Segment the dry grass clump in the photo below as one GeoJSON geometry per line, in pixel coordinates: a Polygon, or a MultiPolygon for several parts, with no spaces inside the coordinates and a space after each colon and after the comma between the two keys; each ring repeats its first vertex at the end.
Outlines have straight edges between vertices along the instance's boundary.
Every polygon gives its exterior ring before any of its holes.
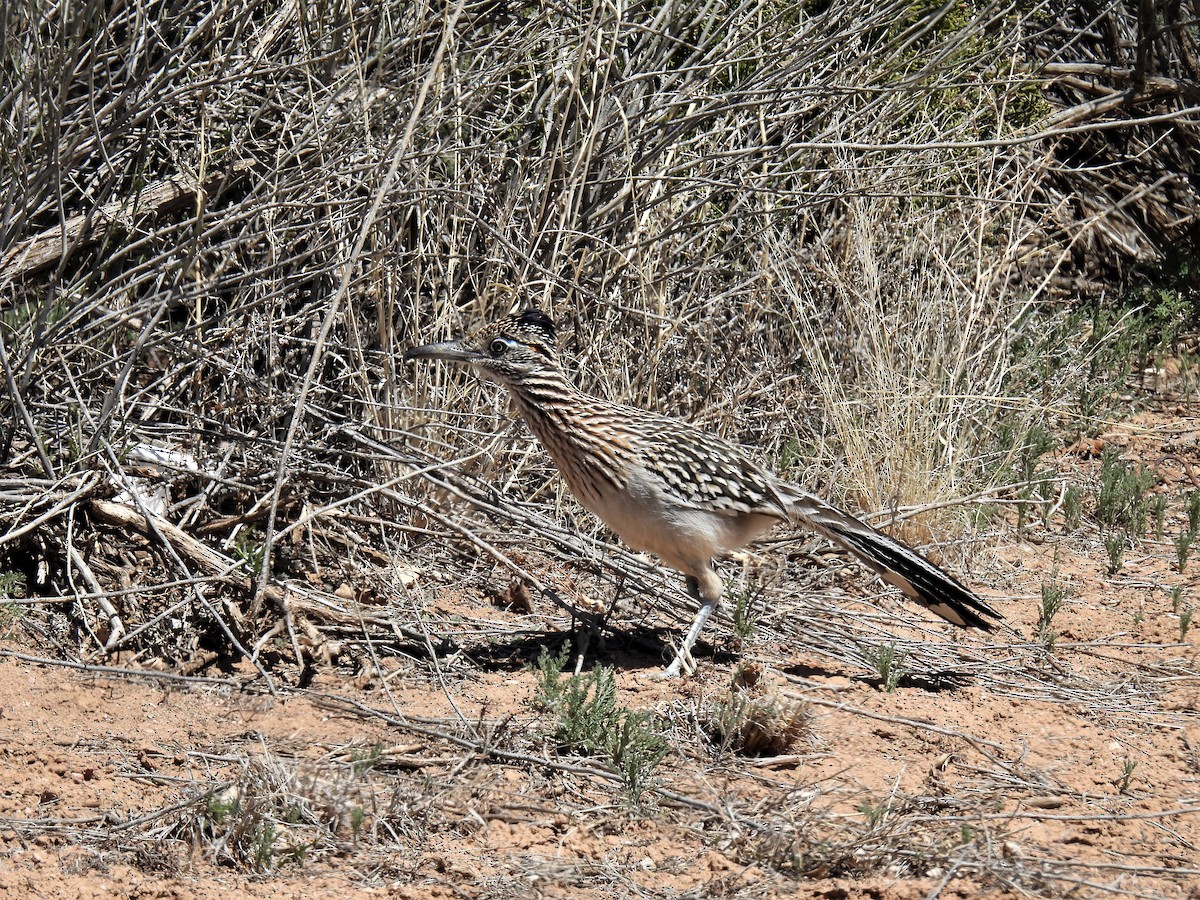
{"type": "Polygon", "coordinates": [[[389,771],[393,752],[382,746],[348,745],[309,763],[266,749],[232,754],[220,760],[234,775],[203,785],[203,792],[183,808],[163,816],[161,836],[169,845],[178,840],[217,864],[251,872],[269,872],[288,867],[302,867],[358,847],[369,853],[405,842],[420,842],[430,826],[430,812],[437,805],[438,793],[404,783],[413,776],[389,771]]]}
{"type": "Polygon", "coordinates": [[[794,750],[798,743],[810,735],[811,715],[803,703],[767,689],[760,681],[761,671],[757,666],[744,664],[737,669],[729,689],[720,697],[709,702],[705,724],[720,751],[751,757],[777,756],[794,750]]]}
{"type": "Polygon", "coordinates": [[[834,815],[801,796],[784,796],[773,801],[773,809],[765,812],[758,828],[745,832],[736,845],[742,860],[804,879],[862,877],[883,872],[893,879],[943,875],[948,870],[978,875],[984,881],[1002,880],[1033,881],[1034,871],[1011,870],[1004,860],[995,858],[993,844],[997,837],[963,818],[912,798],[895,797],[864,800],[854,815],[834,815]]]}

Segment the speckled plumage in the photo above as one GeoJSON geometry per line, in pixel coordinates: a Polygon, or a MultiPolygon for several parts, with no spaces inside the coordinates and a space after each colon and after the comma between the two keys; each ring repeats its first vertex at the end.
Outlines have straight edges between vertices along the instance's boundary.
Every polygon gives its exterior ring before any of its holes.
{"type": "Polygon", "coordinates": [[[554,323],[538,310],[527,310],[491,323],[472,338],[415,348],[406,353],[406,359],[431,358],[469,364],[482,375],[508,387],[523,418],[555,462],[575,497],[635,549],[654,552],[668,565],[686,574],[689,590],[702,605],[667,675],[678,673],[703,625],[720,600],[722,585],[712,566],[713,557],[739,548],[775,525],[799,521],[850,551],[881,577],[953,624],[990,630],[993,626],[984,616],[999,619],[1000,615],[914,550],[762,469],[734,445],[684,422],[584,394],[572,385],[556,361],[554,323]]]}

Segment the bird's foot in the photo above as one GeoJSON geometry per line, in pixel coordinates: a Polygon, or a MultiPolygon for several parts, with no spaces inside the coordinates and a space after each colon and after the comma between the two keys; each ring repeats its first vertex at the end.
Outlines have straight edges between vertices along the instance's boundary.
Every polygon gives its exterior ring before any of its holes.
{"type": "Polygon", "coordinates": [[[686,673],[689,677],[696,672],[696,664],[691,655],[689,648],[683,647],[679,651],[670,665],[661,673],[660,678],[665,680],[679,677],[681,673],[686,673]]]}

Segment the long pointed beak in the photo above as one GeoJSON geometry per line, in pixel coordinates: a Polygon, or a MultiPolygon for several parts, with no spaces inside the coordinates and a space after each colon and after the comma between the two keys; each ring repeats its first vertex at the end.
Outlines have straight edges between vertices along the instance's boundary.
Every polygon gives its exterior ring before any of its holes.
{"type": "Polygon", "coordinates": [[[404,360],[409,361],[419,359],[432,359],[468,363],[472,362],[480,358],[480,354],[463,346],[461,341],[452,341],[425,345],[408,349],[404,354],[404,360]]]}

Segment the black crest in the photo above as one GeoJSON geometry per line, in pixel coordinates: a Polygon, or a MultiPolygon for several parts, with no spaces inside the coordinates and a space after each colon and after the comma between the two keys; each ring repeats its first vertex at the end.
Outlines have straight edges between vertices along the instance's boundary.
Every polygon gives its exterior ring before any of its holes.
{"type": "Polygon", "coordinates": [[[521,312],[515,321],[520,327],[541,332],[545,334],[549,343],[553,344],[555,337],[555,325],[549,316],[535,308],[530,308],[521,312]]]}

